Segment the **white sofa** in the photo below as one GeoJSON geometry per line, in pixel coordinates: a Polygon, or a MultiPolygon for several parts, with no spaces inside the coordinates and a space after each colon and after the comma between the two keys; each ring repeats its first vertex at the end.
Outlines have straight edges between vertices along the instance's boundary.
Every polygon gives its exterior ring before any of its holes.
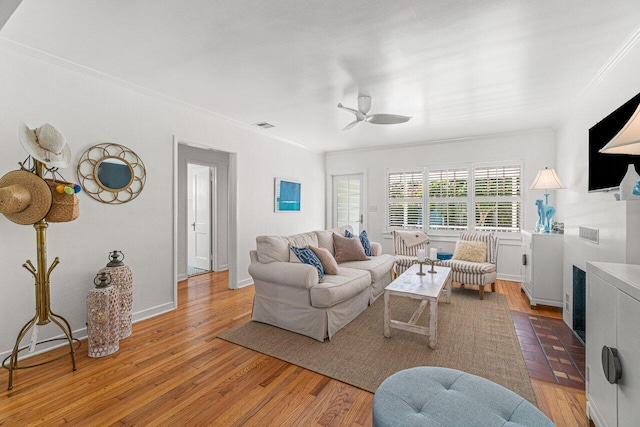
{"type": "Polygon", "coordinates": [[[269,324],[323,341],[331,336],[355,318],[383,293],[384,289],[391,281],[391,272],[394,262],[393,255],[382,254],[381,244],[371,242],[372,255],[368,261],[352,261],[338,264],[338,275],[325,274],[323,282],[319,281],[318,270],[314,267],[291,259],[290,246],[312,246],[325,248],[334,256],[333,233],[344,236],[344,228],[330,230],[321,230],[289,236],[257,236],[257,250],[250,252],[251,261],[249,272],[254,281],[255,291],[252,314],[252,320],[269,324]]]}

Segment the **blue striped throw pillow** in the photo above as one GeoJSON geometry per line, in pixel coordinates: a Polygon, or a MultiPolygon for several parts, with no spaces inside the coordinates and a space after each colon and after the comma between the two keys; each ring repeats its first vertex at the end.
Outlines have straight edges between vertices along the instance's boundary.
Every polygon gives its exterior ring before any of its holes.
{"type": "MultiPolygon", "coordinates": [[[[363,247],[366,256],[372,256],[372,252],[370,242],[367,234],[365,230],[363,230],[358,237],[363,247]]],[[[345,237],[349,238],[354,237],[355,237],[349,230],[345,230],[345,237]]]]}
{"type": "Polygon", "coordinates": [[[310,248],[302,248],[291,246],[290,248],[300,260],[302,262],[314,266],[318,271],[319,281],[322,282],[324,275],[324,270],[322,264],[319,259],[315,254],[310,248]]]}

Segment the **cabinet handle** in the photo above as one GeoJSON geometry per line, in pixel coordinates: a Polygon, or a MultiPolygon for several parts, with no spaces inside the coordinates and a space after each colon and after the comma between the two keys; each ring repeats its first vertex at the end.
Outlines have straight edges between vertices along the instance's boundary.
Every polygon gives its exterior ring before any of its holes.
{"type": "Polygon", "coordinates": [[[522,256],[522,265],[526,266],[527,264],[527,256],[528,255],[524,254],[522,256]]]}
{"type": "Polygon", "coordinates": [[[603,346],[601,355],[604,374],[607,380],[611,384],[617,384],[622,375],[622,369],[617,349],[611,347],[603,346]]]}

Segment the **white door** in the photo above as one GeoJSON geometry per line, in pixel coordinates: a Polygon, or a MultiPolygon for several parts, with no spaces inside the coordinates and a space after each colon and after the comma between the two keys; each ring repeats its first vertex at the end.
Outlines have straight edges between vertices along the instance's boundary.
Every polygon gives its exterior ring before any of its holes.
{"type": "Polygon", "coordinates": [[[338,227],[346,225],[351,225],[355,233],[359,234],[364,228],[363,201],[363,174],[354,174],[352,175],[337,175],[333,176],[333,226],[338,227]]]}
{"type": "Polygon", "coordinates": [[[189,207],[188,211],[189,223],[188,229],[189,251],[188,258],[189,262],[189,266],[209,271],[211,270],[212,249],[211,240],[211,182],[212,172],[210,167],[188,164],[188,170],[189,184],[188,188],[189,194],[189,207]]]}

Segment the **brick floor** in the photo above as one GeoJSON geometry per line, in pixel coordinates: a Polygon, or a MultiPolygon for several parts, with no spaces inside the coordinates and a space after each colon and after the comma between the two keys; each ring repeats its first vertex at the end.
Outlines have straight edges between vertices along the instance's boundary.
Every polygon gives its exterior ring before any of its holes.
{"type": "Polygon", "coordinates": [[[580,389],[585,389],[584,371],[585,361],[585,349],[583,345],[563,320],[519,312],[511,311],[512,316],[522,352],[530,377],[580,389]]]}

